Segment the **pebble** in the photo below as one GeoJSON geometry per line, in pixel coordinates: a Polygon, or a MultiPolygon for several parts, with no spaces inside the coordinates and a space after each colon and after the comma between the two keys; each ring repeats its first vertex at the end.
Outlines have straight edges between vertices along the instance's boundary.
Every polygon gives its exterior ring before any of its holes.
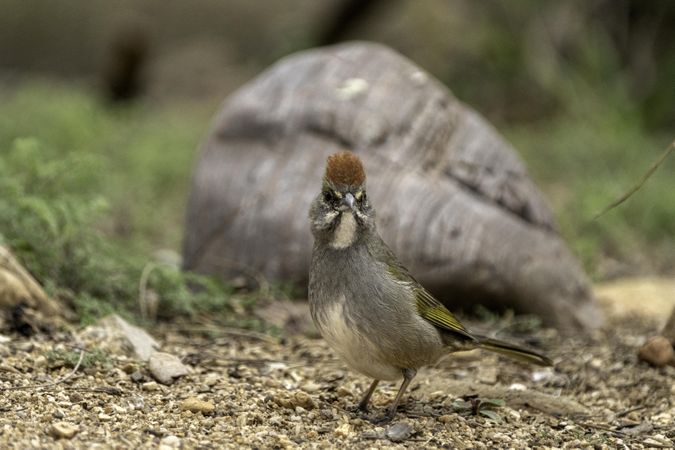
{"type": "Polygon", "coordinates": [[[503,408],[506,412],[509,417],[512,421],[520,421],[521,419],[521,414],[517,411],[510,408],[503,408]]]}
{"type": "Polygon", "coordinates": [[[350,390],[343,386],[339,386],[336,391],[336,393],[338,396],[339,397],[353,397],[353,393],[350,390]]]}
{"type": "Polygon", "coordinates": [[[672,414],[671,414],[667,412],[663,412],[655,415],[651,417],[651,421],[659,425],[666,426],[670,425],[672,424],[674,419],[672,414]]]}
{"type": "Polygon", "coordinates": [[[36,367],[43,367],[47,365],[47,358],[43,355],[39,355],[34,359],[34,363],[36,367]]]}
{"type": "Polygon", "coordinates": [[[386,437],[393,442],[401,442],[407,439],[411,436],[413,429],[409,423],[405,422],[399,422],[388,427],[385,433],[386,437]]]}
{"type": "Polygon", "coordinates": [[[144,377],[142,373],[139,371],[137,370],[128,375],[132,381],[138,383],[142,381],[144,377]]]}
{"type": "Polygon", "coordinates": [[[79,426],[66,422],[57,422],[53,423],[49,429],[49,434],[54,437],[58,439],[62,438],[66,439],[70,439],[76,435],[79,430],[79,426]]]}
{"type": "Polygon", "coordinates": [[[176,436],[171,435],[161,438],[159,445],[158,450],[170,450],[180,448],[181,444],[180,439],[176,436]]]}
{"type": "Polygon", "coordinates": [[[181,407],[183,410],[190,411],[194,413],[209,414],[215,412],[215,406],[212,402],[201,400],[195,397],[190,397],[181,402],[181,407]]]}
{"type": "Polygon", "coordinates": [[[78,392],[74,392],[69,395],[69,400],[73,403],[78,403],[84,401],[84,397],[79,393],[78,392]]]}
{"type": "Polygon", "coordinates": [[[313,382],[308,382],[302,386],[302,390],[308,393],[314,393],[320,390],[322,386],[318,384],[313,382]]]}
{"type": "Polygon", "coordinates": [[[208,373],[204,378],[204,384],[207,386],[212,387],[216,385],[222,378],[222,376],[216,373],[208,373]]]}
{"type": "Polygon", "coordinates": [[[290,409],[294,409],[297,407],[301,407],[307,410],[315,409],[317,406],[316,402],[306,393],[302,391],[296,391],[293,395],[289,396],[281,395],[275,395],[273,398],[273,402],[282,407],[290,409]]]}
{"type": "Polygon", "coordinates": [[[317,406],[315,402],[311,396],[304,392],[299,391],[294,394],[293,399],[296,406],[300,406],[307,410],[315,409],[317,406]]]}
{"type": "Polygon", "coordinates": [[[642,360],[647,362],[655,366],[660,367],[675,362],[675,351],[669,340],[661,336],[657,336],[648,340],[640,349],[637,356],[642,360]]]}
{"type": "Polygon", "coordinates": [[[498,380],[498,371],[497,367],[492,366],[490,367],[485,367],[480,369],[477,376],[478,381],[485,384],[492,385],[496,384],[498,380]]]}
{"type": "Polygon", "coordinates": [[[453,421],[453,416],[448,414],[444,414],[446,415],[442,415],[437,419],[442,423],[449,423],[453,421]]]}
{"type": "Polygon", "coordinates": [[[642,443],[649,447],[664,448],[668,448],[672,447],[672,443],[669,439],[662,435],[657,435],[648,438],[642,443]]]}
{"type": "Polygon", "coordinates": [[[343,424],[336,428],[335,427],[334,433],[336,437],[343,438],[349,438],[352,433],[351,427],[349,423],[343,423],[343,424]]]}
{"type": "Polygon", "coordinates": [[[142,389],[149,392],[157,391],[159,389],[159,385],[156,382],[152,381],[151,382],[147,382],[142,384],[142,389]]]}
{"type": "Polygon", "coordinates": [[[154,378],[161,383],[167,385],[171,384],[178,378],[188,374],[188,368],[176,356],[162,352],[155,352],[150,357],[148,363],[149,370],[154,378]]]}

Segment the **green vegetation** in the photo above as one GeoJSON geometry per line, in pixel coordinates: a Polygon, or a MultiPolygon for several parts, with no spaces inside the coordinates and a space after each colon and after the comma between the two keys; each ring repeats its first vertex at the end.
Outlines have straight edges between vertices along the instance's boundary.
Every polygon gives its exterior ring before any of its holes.
{"type": "Polygon", "coordinates": [[[639,191],[621,205],[596,220],[592,219],[608,205],[629,190],[660,157],[675,136],[655,133],[644,128],[639,111],[623,95],[620,89],[597,91],[578,84],[566,89],[566,112],[556,118],[533,124],[514,126],[502,131],[521,153],[532,176],[552,203],[562,232],[574,250],[582,259],[587,270],[596,278],[639,272],[645,273],[666,272],[675,266],[675,206],[675,186],[673,182],[675,159],[672,154],[639,191]],[[614,264],[602,264],[614,260],[614,264]]]}
{"type": "MultiPolygon", "coordinates": [[[[80,90],[27,85],[0,105],[0,155],[0,239],[6,242],[50,293],[68,301],[85,323],[114,310],[131,318],[138,315],[139,280],[144,267],[154,259],[149,254],[153,249],[176,248],[180,238],[184,201],[194,152],[206,118],[187,114],[179,117],[176,110],[168,112],[141,109],[110,110],[80,90]]],[[[175,266],[161,264],[149,274],[147,286],[160,298],[159,319],[210,311],[226,311],[231,289],[212,279],[182,272],[175,266]],[[194,294],[188,286],[201,286],[194,294]]]]}

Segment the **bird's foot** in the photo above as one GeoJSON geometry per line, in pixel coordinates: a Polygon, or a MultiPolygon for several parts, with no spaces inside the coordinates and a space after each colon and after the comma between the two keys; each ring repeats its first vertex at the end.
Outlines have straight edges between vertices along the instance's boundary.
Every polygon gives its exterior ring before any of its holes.
{"type": "Polygon", "coordinates": [[[367,417],[368,421],[376,425],[383,425],[389,423],[394,419],[395,415],[395,411],[387,411],[386,413],[377,415],[372,415],[367,417]]]}
{"type": "Polygon", "coordinates": [[[349,406],[346,408],[349,412],[357,414],[364,414],[368,413],[369,409],[367,405],[364,405],[360,403],[358,404],[349,406]]]}

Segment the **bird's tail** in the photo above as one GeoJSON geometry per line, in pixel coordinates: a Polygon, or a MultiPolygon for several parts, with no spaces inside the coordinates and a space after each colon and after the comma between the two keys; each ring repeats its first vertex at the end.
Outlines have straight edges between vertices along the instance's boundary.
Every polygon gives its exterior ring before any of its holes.
{"type": "Polygon", "coordinates": [[[542,366],[552,366],[553,364],[552,360],[546,356],[528,349],[503,341],[481,336],[475,336],[478,342],[478,347],[501,354],[522,361],[542,366]]]}

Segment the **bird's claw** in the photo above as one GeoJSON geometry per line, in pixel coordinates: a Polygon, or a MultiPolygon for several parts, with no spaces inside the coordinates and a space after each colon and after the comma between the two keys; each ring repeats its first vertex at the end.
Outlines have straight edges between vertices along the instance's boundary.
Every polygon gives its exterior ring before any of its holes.
{"type": "Polygon", "coordinates": [[[391,414],[390,412],[386,412],[388,413],[377,415],[372,415],[368,417],[367,416],[367,420],[373,424],[378,425],[383,425],[388,423],[392,421],[395,415],[396,414],[391,414]]]}
{"type": "Polygon", "coordinates": [[[348,412],[359,414],[364,414],[368,412],[369,410],[368,406],[360,403],[359,404],[353,405],[346,408],[348,412]]]}

